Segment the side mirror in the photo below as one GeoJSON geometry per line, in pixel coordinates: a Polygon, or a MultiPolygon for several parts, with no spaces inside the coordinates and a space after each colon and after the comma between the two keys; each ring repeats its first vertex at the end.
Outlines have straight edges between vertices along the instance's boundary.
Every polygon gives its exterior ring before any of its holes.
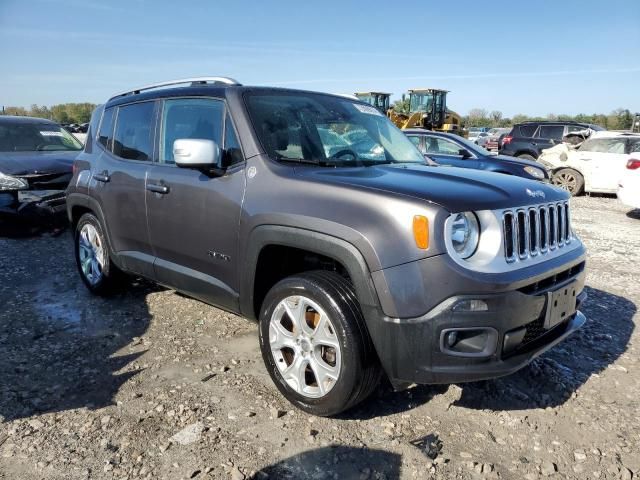
{"type": "Polygon", "coordinates": [[[462,156],[462,159],[464,159],[472,157],[472,155],[467,149],[463,148],[459,150],[458,154],[462,156]]]}
{"type": "Polygon", "coordinates": [[[175,164],[179,167],[186,168],[201,169],[209,171],[213,173],[220,173],[224,170],[220,168],[221,158],[221,149],[214,141],[205,139],[176,139],[173,144],[173,152],[175,164]]]}

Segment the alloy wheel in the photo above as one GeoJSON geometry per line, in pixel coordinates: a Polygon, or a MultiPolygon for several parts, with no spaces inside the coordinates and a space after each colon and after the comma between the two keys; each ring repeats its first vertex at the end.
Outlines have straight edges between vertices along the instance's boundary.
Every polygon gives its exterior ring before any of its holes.
{"type": "Polygon", "coordinates": [[[558,186],[563,189],[568,191],[569,193],[574,194],[577,188],[577,180],[574,174],[567,172],[562,172],[553,176],[553,181],[554,185],[558,186]]]}
{"type": "Polygon", "coordinates": [[[84,276],[91,285],[96,285],[102,277],[102,270],[104,266],[104,250],[101,238],[96,228],[90,224],[86,224],[82,226],[78,239],[79,248],[78,251],[81,269],[84,276]]]}
{"type": "Polygon", "coordinates": [[[279,371],[286,383],[299,394],[311,398],[320,398],[327,394],[334,386],[339,378],[341,367],[341,353],[340,344],[334,326],[329,317],[319,305],[307,297],[297,295],[288,297],[279,302],[271,316],[269,328],[269,341],[272,354],[279,371]]]}

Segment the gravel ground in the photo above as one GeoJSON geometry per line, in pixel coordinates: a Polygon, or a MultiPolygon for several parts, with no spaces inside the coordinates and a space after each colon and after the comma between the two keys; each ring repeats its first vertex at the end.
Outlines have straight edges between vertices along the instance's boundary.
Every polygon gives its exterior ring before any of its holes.
{"type": "Polygon", "coordinates": [[[382,386],[369,401],[337,419],[314,418],[294,409],[278,394],[262,364],[254,323],[142,281],[110,301],[90,296],[81,284],[73,264],[70,235],[43,234],[24,238],[0,238],[0,479],[7,479],[258,478],[326,479],[521,478],[632,479],[640,476],[640,336],[634,327],[640,320],[640,212],[630,212],[613,198],[584,197],[573,200],[573,224],[589,249],[587,282],[589,297],[584,309],[589,321],[583,329],[521,371],[504,379],[449,386],[420,386],[397,394],[382,386]]]}

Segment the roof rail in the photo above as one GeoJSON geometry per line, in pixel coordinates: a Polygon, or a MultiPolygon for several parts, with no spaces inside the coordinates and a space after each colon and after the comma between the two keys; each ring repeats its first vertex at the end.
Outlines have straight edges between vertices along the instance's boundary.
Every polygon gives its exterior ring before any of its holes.
{"type": "Polygon", "coordinates": [[[158,83],[145,86],[131,90],[123,91],[112,96],[109,100],[119,97],[130,95],[138,94],[144,91],[176,85],[185,84],[197,85],[200,84],[219,84],[240,86],[241,84],[233,78],[220,76],[214,77],[197,77],[175,80],[158,83]]]}

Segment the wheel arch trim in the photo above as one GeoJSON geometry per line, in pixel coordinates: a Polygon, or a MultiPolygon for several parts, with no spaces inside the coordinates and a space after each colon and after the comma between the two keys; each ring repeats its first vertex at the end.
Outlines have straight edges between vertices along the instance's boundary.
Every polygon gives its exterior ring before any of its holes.
{"type": "Polygon", "coordinates": [[[312,252],[331,258],[342,264],[347,271],[353,283],[359,301],[362,307],[379,308],[379,302],[370,272],[364,257],[355,246],[339,238],[319,232],[292,227],[277,225],[262,225],[253,229],[249,235],[248,246],[243,267],[240,276],[240,309],[243,316],[256,320],[259,315],[254,309],[255,284],[259,255],[266,246],[274,245],[295,248],[312,252]]]}

